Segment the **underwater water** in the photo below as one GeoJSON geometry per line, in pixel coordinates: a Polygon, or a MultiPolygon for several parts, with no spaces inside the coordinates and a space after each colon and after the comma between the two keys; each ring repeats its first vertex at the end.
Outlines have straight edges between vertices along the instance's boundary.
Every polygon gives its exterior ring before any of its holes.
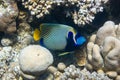
{"type": "Polygon", "coordinates": [[[0,0],[0,80],[120,80],[120,23],[120,0],[0,0]]]}

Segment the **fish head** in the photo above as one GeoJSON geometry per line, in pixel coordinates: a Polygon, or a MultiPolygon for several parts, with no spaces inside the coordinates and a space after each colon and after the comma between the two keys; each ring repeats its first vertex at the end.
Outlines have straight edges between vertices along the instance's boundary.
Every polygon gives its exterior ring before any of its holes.
{"type": "Polygon", "coordinates": [[[68,33],[68,39],[71,41],[72,45],[76,46],[80,46],[86,42],[87,41],[85,37],[81,35],[80,34],[80,33],[73,31],[75,32],[71,31],[68,33]]]}

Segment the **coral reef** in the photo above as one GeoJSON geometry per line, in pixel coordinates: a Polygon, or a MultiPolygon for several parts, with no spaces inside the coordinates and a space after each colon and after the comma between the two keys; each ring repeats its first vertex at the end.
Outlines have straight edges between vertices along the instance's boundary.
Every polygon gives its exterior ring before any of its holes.
{"type": "MultiPolygon", "coordinates": [[[[120,24],[119,20],[120,15],[119,0],[0,0],[0,80],[120,80],[120,24]],[[51,25],[51,22],[58,23],[67,24],[76,28],[77,32],[79,32],[88,37],[90,36],[88,43],[79,47],[79,48],[70,54],[62,56],[58,56],[59,51],[50,51],[45,48],[40,46],[37,41],[35,42],[33,38],[33,33],[34,29],[39,27],[38,25],[45,22],[49,22],[51,25]],[[99,24],[99,20],[94,19],[95,17],[101,19],[101,15],[96,15],[97,13],[102,12],[105,10],[103,14],[105,13],[109,19],[110,20],[114,20],[114,22],[112,21],[106,21],[102,27],[100,23],[98,26],[97,21],[99,24]],[[91,34],[87,34],[90,30],[88,29],[95,29],[92,27],[100,27],[98,31],[91,34]],[[81,27],[84,26],[84,28],[78,28],[77,26],[81,27]],[[59,15],[58,14],[62,14],[63,18],[59,15]],[[90,24],[91,25],[84,25],[86,24],[90,24]],[[92,20],[93,24],[91,26],[92,20]],[[90,27],[91,28],[87,28],[85,27],[90,27]],[[58,22],[61,21],[62,19],[62,22],[58,22]],[[118,24],[119,22],[119,25],[115,25],[118,24]],[[95,26],[94,24],[95,21],[95,26]],[[52,62],[55,61],[54,63],[52,62]]],[[[55,44],[50,44],[53,45],[55,44]]]]}
{"type": "Polygon", "coordinates": [[[97,32],[96,36],[95,43],[99,45],[102,45],[104,39],[108,36],[116,36],[115,31],[115,23],[111,21],[107,21],[107,23],[106,21],[102,27],[100,27],[100,28],[97,32]]]}
{"type": "Polygon", "coordinates": [[[26,23],[21,23],[20,22],[19,27],[17,30],[17,34],[15,35],[16,34],[12,35],[6,34],[6,35],[2,37],[1,42],[2,46],[0,46],[0,79],[5,80],[14,80],[12,79],[18,80],[20,78],[21,80],[20,71],[20,70],[18,62],[18,56],[20,52],[20,50],[30,44],[33,39],[31,35],[31,27],[26,23]],[[12,43],[11,41],[12,39],[12,43]]]}
{"type": "MultiPolygon", "coordinates": [[[[109,78],[108,78],[104,72],[98,71],[100,72],[94,72],[96,71],[92,72],[88,71],[86,68],[82,69],[76,67],[76,66],[72,64],[70,65],[61,71],[62,70],[59,70],[58,66],[57,68],[53,66],[50,66],[48,69],[48,71],[54,75],[54,80],[113,80],[109,78]]],[[[110,72],[107,74],[112,74],[110,72]]],[[[60,64],[62,63],[57,63],[59,64],[57,66],[60,64]]],[[[64,64],[65,65],[64,63],[61,64],[64,64]]]]}
{"type": "Polygon", "coordinates": [[[1,42],[2,46],[9,46],[13,44],[13,41],[11,39],[7,38],[2,38],[1,42]]]}
{"type": "Polygon", "coordinates": [[[76,24],[81,25],[85,25],[86,23],[90,24],[88,23],[92,22],[93,19],[94,21],[95,15],[96,14],[99,12],[103,12],[103,8],[102,5],[103,5],[101,0],[79,0],[81,1],[76,1],[78,2],[77,5],[78,9],[79,8],[78,12],[76,9],[73,14],[73,19],[75,23],[76,24]]]}
{"type": "Polygon", "coordinates": [[[3,80],[12,80],[18,78],[16,76],[20,75],[18,74],[20,72],[16,70],[18,69],[14,69],[17,68],[17,65],[14,65],[17,64],[17,54],[13,53],[15,52],[13,48],[10,46],[6,47],[3,47],[1,51],[0,52],[0,78],[3,80]],[[13,62],[14,64],[12,64],[13,62]],[[16,73],[17,71],[18,73],[16,73]]]}
{"type": "Polygon", "coordinates": [[[25,47],[31,43],[33,42],[32,32],[31,27],[27,22],[23,22],[19,24],[19,27],[17,31],[18,35],[17,38],[20,45],[21,46],[25,47]]]}
{"type": "Polygon", "coordinates": [[[16,2],[13,0],[1,0],[0,3],[0,31],[2,31],[8,33],[15,32],[16,30],[16,18],[18,15],[18,8],[16,2]]]}
{"type": "Polygon", "coordinates": [[[54,8],[54,6],[62,6],[66,7],[71,8],[71,6],[77,7],[72,10],[68,9],[64,12],[66,12],[66,17],[69,14],[72,18],[73,16],[73,20],[75,24],[81,25],[85,25],[87,22],[88,24],[95,18],[95,14],[97,14],[99,12],[103,12],[103,8],[102,6],[104,1],[102,0],[78,0],[80,1],[76,0],[50,0],[46,1],[42,0],[22,0],[22,3],[26,9],[27,7],[29,11],[30,11],[31,15],[36,15],[37,18],[43,17],[46,14],[50,13],[50,9],[54,8]],[[55,5],[56,4],[58,5],[55,5]]]}
{"type": "Polygon", "coordinates": [[[21,52],[19,56],[19,62],[20,68],[22,72],[22,75],[26,78],[30,79],[33,78],[33,80],[35,75],[35,77],[40,75],[44,71],[53,63],[53,57],[51,53],[45,48],[39,45],[30,45],[21,50],[21,52]],[[40,62],[37,62],[38,61],[40,62]]]}
{"type": "Polygon", "coordinates": [[[75,67],[74,65],[70,65],[70,66],[64,69],[64,73],[60,76],[60,80],[112,80],[109,78],[103,73],[92,72],[92,73],[88,71],[85,69],[80,70],[80,69],[75,67]]]}
{"type": "Polygon", "coordinates": [[[120,65],[119,61],[120,59],[120,55],[119,57],[120,53],[119,54],[120,50],[120,40],[119,40],[114,37],[108,36],[110,37],[106,37],[104,41],[102,47],[103,45],[103,49],[101,50],[102,52],[103,58],[105,59],[104,64],[105,68],[109,70],[114,70],[119,72],[120,74],[120,67],[119,69],[120,65]]]}
{"type": "MultiPolygon", "coordinates": [[[[114,73],[115,71],[116,75],[119,74],[120,74],[120,65],[119,60],[120,62],[120,58],[119,54],[120,56],[119,50],[120,52],[120,46],[119,31],[120,26],[119,25],[115,25],[115,23],[111,21],[107,21],[98,31],[96,34],[92,35],[87,45],[87,60],[86,67],[91,70],[93,69],[96,70],[103,69],[106,73],[107,75],[109,72],[110,71],[114,71],[109,73],[111,74],[110,75],[114,73]]],[[[112,78],[118,77],[116,76],[112,76],[112,78]]]]}

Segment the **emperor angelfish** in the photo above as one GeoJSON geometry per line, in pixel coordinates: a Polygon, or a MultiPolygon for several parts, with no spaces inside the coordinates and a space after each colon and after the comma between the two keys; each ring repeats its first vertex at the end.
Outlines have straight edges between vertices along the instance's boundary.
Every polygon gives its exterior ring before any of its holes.
{"type": "Polygon", "coordinates": [[[36,41],[40,40],[40,45],[41,45],[51,50],[64,51],[73,51],[76,47],[80,46],[86,42],[86,41],[85,37],[80,35],[75,29],[70,26],[61,24],[60,24],[44,23],[40,25],[40,29],[35,29],[33,36],[34,40],[36,41]]]}

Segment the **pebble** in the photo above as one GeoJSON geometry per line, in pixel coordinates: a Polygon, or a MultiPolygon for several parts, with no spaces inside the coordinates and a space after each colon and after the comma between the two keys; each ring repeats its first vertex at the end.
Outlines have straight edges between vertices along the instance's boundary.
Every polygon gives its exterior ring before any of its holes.
{"type": "Polygon", "coordinates": [[[8,38],[3,38],[1,41],[2,46],[9,46],[13,44],[13,41],[8,38]]]}
{"type": "Polygon", "coordinates": [[[49,69],[47,70],[53,74],[58,71],[57,68],[54,67],[54,66],[50,66],[47,68],[49,69]]]}
{"type": "Polygon", "coordinates": [[[107,76],[111,78],[116,78],[118,74],[117,73],[116,71],[110,71],[106,72],[107,76]]]}
{"type": "Polygon", "coordinates": [[[63,70],[67,67],[66,66],[64,63],[60,62],[57,66],[58,70],[63,71],[65,71],[63,70]]]}
{"type": "Polygon", "coordinates": [[[97,70],[97,73],[103,74],[105,72],[101,69],[97,70]]]}
{"type": "Polygon", "coordinates": [[[93,66],[91,64],[87,63],[86,66],[87,69],[91,71],[92,69],[93,71],[93,66]]]}
{"type": "Polygon", "coordinates": [[[120,80],[120,75],[118,75],[115,80],[120,80]]]}

